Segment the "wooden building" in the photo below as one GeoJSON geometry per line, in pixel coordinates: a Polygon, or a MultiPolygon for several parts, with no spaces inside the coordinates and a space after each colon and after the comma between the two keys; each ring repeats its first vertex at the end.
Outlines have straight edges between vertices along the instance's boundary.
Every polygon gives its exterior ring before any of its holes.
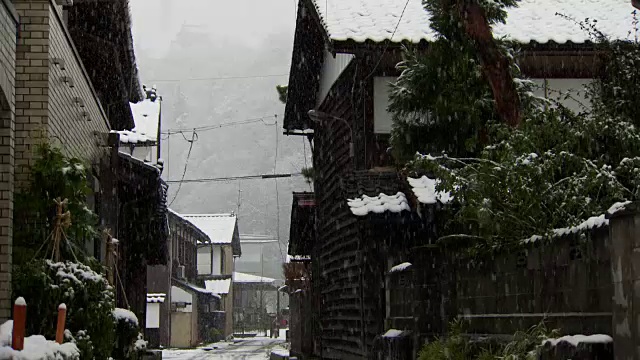
{"type": "MultiPolygon", "coordinates": [[[[325,358],[356,358],[369,357],[384,351],[383,341],[387,330],[396,326],[410,334],[417,349],[422,337],[442,333],[446,326],[449,303],[446,277],[435,281],[445,267],[440,252],[429,248],[437,230],[434,208],[420,203],[412,185],[398,172],[388,150],[392,116],[387,110],[389,83],[400,75],[396,65],[401,59],[403,44],[426,50],[435,36],[429,25],[429,14],[423,9],[421,0],[371,1],[344,0],[339,2],[299,0],[284,124],[285,134],[305,136],[312,140],[315,202],[315,237],[309,254],[311,258],[311,291],[316,328],[314,334],[313,354],[325,358]],[[414,308],[399,306],[403,302],[398,288],[412,288],[413,281],[423,290],[414,308]],[[407,261],[410,256],[423,258],[408,271],[390,272],[393,267],[407,261]],[[380,208],[367,209],[368,202],[376,202],[380,208]],[[425,265],[434,263],[441,264],[435,271],[425,265]],[[430,291],[436,294],[436,303],[429,298],[430,291]]],[[[540,85],[535,94],[544,97],[554,97],[553,93],[560,91],[580,100],[579,90],[594,77],[597,64],[596,53],[586,33],[563,18],[556,16],[557,7],[522,2],[519,9],[510,11],[506,25],[496,25],[495,30],[498,35],[508,35],[520,42],[523,50],[518,59],[522,71],[540,85]]],[[[617,3],[616,18],[597,23],[610,31],[613,38],[626,38],[626,33],[618,29],[614,24],[631,20],[631,3],[617,3]]],[[[577,0],[564,3],[562,10],[575,19],[598,18],[597,7],[585,7],[577,0]]],[[[292,236],[294,255],[299,241],[292,236]]],[[[565,105],[571,108],[579,105],[571,100],[565,105]]]]}

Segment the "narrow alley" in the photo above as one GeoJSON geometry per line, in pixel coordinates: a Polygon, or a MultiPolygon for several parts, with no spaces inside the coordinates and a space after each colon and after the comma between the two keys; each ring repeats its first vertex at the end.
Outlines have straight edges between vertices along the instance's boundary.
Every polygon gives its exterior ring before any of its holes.
{"type": "Polygon", "coordinates": [[[163,351],[163,359],[182,360],[198,360],[211,359],[234,360],[243,360],[248,359],[253,360],[268,359],[271,351],[273,349],[284,343],[284,339],[274,339],[266,337],[254,337],[256,338],[239,339],[232,343],[216,343],[215,348],[211,347],[204,347],[196,349],[178,350],[167,350],[163,351]]]}

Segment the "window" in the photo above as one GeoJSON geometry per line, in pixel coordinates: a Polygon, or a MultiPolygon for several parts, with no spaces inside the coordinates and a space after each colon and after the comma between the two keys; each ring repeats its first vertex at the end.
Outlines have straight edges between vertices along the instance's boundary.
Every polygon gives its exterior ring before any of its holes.
{"type": "Polygon", "coordinates": [[[412,308],[413,302],[413,277],[411,271],[403,271],[390,274],[388,280],[389,285],[388,288],[388,295],[389,302],[388,306],[389,310],[389,317],[411,317],[413,314],[412,308]]]}

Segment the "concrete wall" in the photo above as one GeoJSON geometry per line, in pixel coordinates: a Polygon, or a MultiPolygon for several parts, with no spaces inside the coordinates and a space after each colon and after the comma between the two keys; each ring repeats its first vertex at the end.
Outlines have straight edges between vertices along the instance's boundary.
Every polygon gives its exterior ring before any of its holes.
{"type": "Polygon", "coordinates": [[[191,325],[192,319],[192,313],[178,312],[171,312],[171,334],[172,332],[170,347],[186,348],[191,347],[192,330],[191,325]]]}
{"type": "Polygon", "coordinates": [[[18,18],[13,5],[7,0],[0,0],[0,69],[4,76],[0,77],[0,179],[0,323],[10,317],[11,302],[11,272],[12,262],[13,228],[14,159],[15,139],[15,79],[16,45],[16,29],[18,18]]]}
{"type": "Polygon", "coordinates": [[[610,219],[612,250],[611,268],[613,284],[613,313],[612,322],[615,358],[621,360],[640,360],[640,215],[637,204],[631,204],[627,210],[616,214],[610,219]]]}

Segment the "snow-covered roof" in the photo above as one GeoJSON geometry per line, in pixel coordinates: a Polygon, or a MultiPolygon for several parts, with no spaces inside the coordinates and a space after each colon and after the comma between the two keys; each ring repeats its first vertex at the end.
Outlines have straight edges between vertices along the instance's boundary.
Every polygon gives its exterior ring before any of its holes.
{"type": "Polygon", "coordinates": [[[267,283],[271,284],[275,282],[277,280],[272,278],[259,276],[245,273],[238,272],[234,272],[233,275],[233,282],[236,283],[267,283]]]}
{"type": "MultiPolygon", "coordinates": [[[[177,286],[183,289],[188,289],[196,292],[201,294],[210,295],[218,298],[222,298],[218,294],[210,290],[198,286],[185,281],[178,281],[174,279],[173,281],[176,285],[177,286]]],[[[175,301],[174,300],[174,296],[173,287],[172,290],[172,302],[177,302],[175,301]]]]}
{"type": "Polygon", "coordinates": [[[166,294],[164,293],[147,293],[146,302],[149,303],[164,303],[164,302],[166,298],[166,294]]]}
{"type": "Polygon", "coordinates": [[[449,192],[436,191],[436,186],[439,182],[426,176],[422,176],[421,178],[409,178],[407,179],[415,195],[418,199],[418,201],[424,204],[435,204],[438,200],[442,203],[447,203],[451,201],[452,197],[449,192]]]}
{"type": "Polygon", "coordinates": [[[231,283],[231,279],[223,279],[219,280],[205,280],[205,288],[210,291],[217,294],[228,294],[229,292],[230,287],[231,283]]]}
{"type": "Polygon", "coordinates": [[[160,118],[160,100],[158,96],[153,98],[147,98],[140,102],[136,103],[130,103],[130,107],[132,112],[135,124],[133,131],[139,134],[147,136],[157,142],[158,134],[158,130],[160,118]]]}
{"type": "Polygon", "coordinates": [[[211,240],[215,244],[231,244],[235,237],[238,238],[236,228],[237,222],[237,218],[235,214],[181,214],[180,216],[193,224],[205,233],[211,240]]]}
{"type": "Polygon", "coordinates": [[[389,271],[389,273],[401,272],[406,270],[410,268],[412,265],[412,264],[408,262],[404,262],[404,263],[399,264],[392,267],[389,271]]]}
{"type": "MultiPolygon", "coordinates": [[[[495,36],[505,36],[522,43],[536,42],[545,43],[552,41],[559,43],[573,42],[582,43],[588,40],[588,35],[574,23],[556,14],[562,14],[581,21],[587,18],[598,20],[597,28],[605,34],[616,39],[626,39],[633,20],[632,15],[633,8],[630,0],[613,0],[606,2],[587,0],[524,0],[518,2],[519,7],[508,9],[507,23],[494,26],[495,36]]],[[[378,42],[391,39],[397,24],[397,29],[392,39],[393,42],[409,41],[414,43],[434,40],[434,31],[430,28],[429,13],[424,10],[421,0],[377,0],[312,0],[329,38],[334,41],[345,41],[350,40],[361,43],[368,40],[378,42]],[[405,3],[407,6],[401,19],[405,3]]]]}
{"type": "Polygon", "coordinates": [[[395,213],[398,213],[404,210],[410,210],[405,194],[399,191],[396,195],[387,195],[382,193],[374,197],[363,195],[359,198],[353,199],[348,199],[347,203],[352,213],[357,216],[364,216],[370,213],[375,213],[379,214],[387,211],[395,213]]]}
{"type": "Polygon", "coordinates": [[[136,132],[135,129],[132,131],[126,130],[122,130],[118,131],[112,130],[111,133],[118,133],[120,136],[120,142],[124,144],[140,144],[145,143],[149,144],[153,143],[153,144],[157,143],[157,136],[153,137],[149,136],[136,132]]]}

